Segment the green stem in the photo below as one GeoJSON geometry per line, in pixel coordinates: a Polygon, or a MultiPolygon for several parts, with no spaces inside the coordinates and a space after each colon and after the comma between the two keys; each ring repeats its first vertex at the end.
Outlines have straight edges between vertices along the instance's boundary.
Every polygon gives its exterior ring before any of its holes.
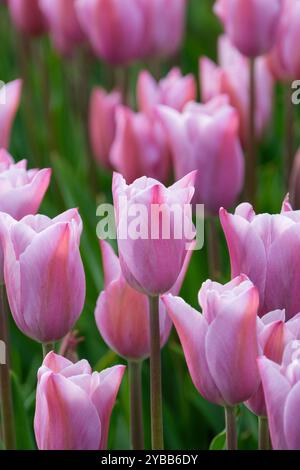
{"type": "Polygon", "coordinates": [[[270,450],[270,441],[269,430],[268,421],[267,417],[258,417],[258,445],[259,450],[270,450]]]}
{"type": "Polygon", "coordinates": [[[292,102],[291,95],[291,86],[289,81],[285,87],[285,148],[285,169],[284,167],[285,173],[286,185],[288,188],[290,176],[292,169],[294,157],[294,143],[295,139],[294,116],[295,118],[294,110],[294,106],[292,102]]]}
{"type": "Polygon", "coordinates": [[[44,343],[42,344],[43,358],[45,358],[48,353],[52,351],[54,351],[55,347],[54,349],[54,343],[44,343]]]}
{"type": "Polygon", "coordinates": [[[153,450],[164,450],[163,430],[162,403],[161,367],[160,344],[159,306],[159,296],[149,297],[150,311],[150,332],[151,342],[150,365],[151,396],[151,425],[152,447],[153,450]]]}
{"type": "Polygon", "coordinates": [[[235,408],[233,407],[226,406],[225,408],[225,412],[226,434],[226,446],[227,450],[237,450],[237,438],[236,421],[235,408]]]}
{"type": "Polygon", "coordinates": [[[6,364],[0,364],[0,383],[1,405],[2,426],[2,430],[4,445],[7,450],[14,450],[16,447],[15,439],[13,406],[11,384],[10,376],[9,343],[7,308],[6,293],[4,285],[0,285],[0,339],[4,344],[6,352],[6,364]]]}
{"type": "Polygon", "coordinates": [[[142,395],[142,379],[141,375],[142,371],[142,361],[128,361],[129,376],[130,388],[130,409],[131,431],[131,441],[133,450],[144,450],[144,439],[143,418],[142,395]]]}
{"type": "Polygon", "coordinates": [[[257,177],[256,170],[257,164],[256,141],[256,95],[255,72],[255,59],[251,58],[249,64],[249,123],[247,141],[246,164],[245,194],[246,200],[255,205],[257,188],[257,177]]]}

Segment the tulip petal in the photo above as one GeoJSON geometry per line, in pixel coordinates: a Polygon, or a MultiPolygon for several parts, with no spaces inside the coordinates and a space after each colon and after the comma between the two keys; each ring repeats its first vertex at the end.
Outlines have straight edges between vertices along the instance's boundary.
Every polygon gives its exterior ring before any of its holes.
{"type": "Polygon", "coordinates": [[[284,409],[284,431],[287,445],[289,450],[300,450],[300,422],[298,418],[300,406],[300,383],[298,382],[291,390],[287,397],[284,409]]]}
{"type": "Polygon", "coordinates": [[[280,372],[280,367],[275,363],[264,357],[258,359],[258,364],[263,386],[269,422],[270,431],[273,448],[276,450],[283,450],[287,449],[287,445],[284,433],[284,406],[291,387],[288,381],[280,372]]]}
{"type": "Polygon", "coordinates": [[[34,424],[38,448],[41,450],[98,450],[101,434],[101,423],[95,406],[84,391],[69,380],[58,374],[51,373],[46,373],[41,376],[38,389],[36,409],[34,424]]]}
{"type": "Polygon", "coordinates": [[[170,294],[162,296],[162,299],[166,307],[167,311],[173,322],[181,342],[191,377],[194,384],[197,389],[202,396],[213,403],[224,404],[223,400],[214,380],[211,375],[208,367],[205,349],[205,339],[208,328],[207,322],[203,316],[178,297],[174,297],[170,294]]]}
{"type": "Polygon", "coordinates": [[[211,374],[226,403],[230,405],[235,405],[245,401],[255,393],[259,384],[259,379],[256,361],[258,353],[257,337],[256,330],[256,318],[259,299],[257,289],[253,287],[239,297],[234,298],[232,302],[224,305],[210,325],[206,337],[206,353],[208,365],[211,374]]]}
{"type": "Polygon", "coordinates": [[[105,370],[100,373],[94,373],[92,376],[92,385],[93,391],[91,395],[91,399],[97,409],[101,423],[101,440],[99,449],[103,450],[107,448],[108,433],[110,420],[112,412],[123,377],[126,367],[121,365],[118,365],[105,370]]]}

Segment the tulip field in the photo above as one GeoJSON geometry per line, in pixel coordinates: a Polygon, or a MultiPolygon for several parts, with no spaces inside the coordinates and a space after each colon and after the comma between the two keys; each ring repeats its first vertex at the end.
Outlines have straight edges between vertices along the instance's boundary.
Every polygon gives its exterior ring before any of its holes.
{"type": "Polygon", "coordinates": [[[167,450],[171,451],[232,450],[300,450],[300,149],[300,0],[28,0],[1,0],[0,5],[0,431],[0,450],[167,450]]]}

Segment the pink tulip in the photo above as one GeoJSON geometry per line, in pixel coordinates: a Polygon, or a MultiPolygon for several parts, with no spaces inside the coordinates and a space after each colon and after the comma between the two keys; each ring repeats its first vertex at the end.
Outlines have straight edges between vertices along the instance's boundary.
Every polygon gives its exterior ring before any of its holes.
{"type": "Polygon", "coordinates": [[[139,58],[143,55],[145,45],[146,23],[144,0],[76,0],[76,7],[79,21],[95,52],[98,56],[113,64],[121,64],[130,62],[139,58]]]}
{"type": "Polygon", "coordinates": [[[295,44],[299,44],[300,38],[300,4],[298,0],[284,0],[284,7],[280,23],[279,34],[275,46],[270,53],[269,58],[269,63],[274,74],[277,79],[285,81],[291,81],[300,78],[300,61],[299,54],[291,52],[294,50],[295,44]]]}
{"type": "MultiPolygon", "coordinates": [[[[269,359],[279,364],[281,364],[285,346],[293,339],[300,338],[300,314],[285,323],[285,310],[277,310],[267,314],[261,318],[257,317],[257,330],[259,346],[259,355],[263,355],[269,359]]],[[[261,383],[257,391],[245,404],[258,416],[266,416],[267,412],[262,384],[261,383]]]]}
{"type": "Polygon", "coordinates": [[[18,168],[25,169],[26,171],[27,165],[27,161],[25,160],[19,161],[21,162],[15,163],[15,162],[13,158],[8,152],[8,151],[3,148],[1,149],[0,150],[0,173],[2,173],[10,169],[11,168],[18,168]]]}
{"type": "MultiPolygon", "coordinates": [[[[219,67],[209,59],[204,57],[200,59],[201,92],[203,101],[205,102],[220,94],[224,94],[228,95],[231,105],[237,109],[240,119],[240,134],[244,143],[247,140],[249,112],[249,62],[232,45],[229,39],[225,36],[221,36],[218,45],[219,67]]],[[[261,137],[272,117],[274,81],[265,58],[258,58],[255,64],[256,88],[256,130],[257,138],[261,137]]]]}
{"type": "MultiPolygon", "coordinates": [[[[109,347],[128,360],[139,360],[144,359],[150,355],[149,309],[149,302],[147,296],[138,292],[127,283],[123,276],[118,258],[114,253],[113,250],[107,242],[102,241],[101,246],[104,271],[104,285],[105,289],[99,296],[95,312],[96,322],[101,335],[109,347]]],[[[164,304],[160,301],[160,333],[161,347],[164,346],[169,336],[172,324],[170,319],[166,314],[164,304]]],[[[174,295],[178,295],[191,257],[192,252],[191,249],[188,253],[179,277],[171,290],[174,295]]]]}
{"type": "Polygon", "coordinates": [[[85,37],[78,20],[75,8],[75,4],[76,0],[40,0],[40,7],[49,25],[49,29],[56,49],[63,55],[70,55],[76,46],[84,41],[85,37]]]}
{"type": "Polygon", "coordinates": [[[143,59],[149,56],[163,56],[174,54],[180,46],[184,31],[185,20],[186,0],[76,0],[76,6],[79,20],[96,54],[110,63],[117,65],[126,64],[139,59],[143,59]]]}
{"type": "Polygon", "coordinates": [[[110,418],[125,369],[122,365],[115,366],[105,370],[100,373],[96,372],[92,373],[89,363],[84,359],[75,364],[63,357],[50,352],[46,357],[38,372],[38,383],[36,395],[36,408],[34,422],[35,435],[39,450],[101,450],[106,449],[110,418]]]}
{"type": "Polygon", "coordinates": [[[186,14],[187,0],[143,0],[148,13],[147,24],[150,40],[150,45],[149,54],[157,56],[167,56],[175,54],[180,47],[182,42],[185,28],[185,18],[186,14]]]}
{"type": "Polygon", "coordinates": [[[226,32],[237,49],[244,55],[248,57],[256,57],[265,54],[270,51],[276,41],[278,33],[280,18],[282,11],[283,0],[217,0],[214,8],[215,12],[223,22],[226,32]]]}
{"type": "Polygon", "coordinates": [[[5,215],[0,217],[0,233],[2,237],[4,248],[4,277],[9,302],[12,314],[17,325],[24,334],[40,342],[47,343],[56,341],[64,337],[73,327],[82,312],[85,296],[85,276],[79,250],[80,235],[82,230],[82,223],[77,209],[72,209],[60,215],[52,220],[43,215],[27,216],[18,222],[5,215]]]}
{"type": "Polygon", "coordinates": [[[239,123],[236,111],[228,105],[220,102],[219,97],[216,101],[203,105],[189,104],[182,113],[167,107],[159,107],[158,111],[168,135],[175,169],[176,178],[180,178],[192,170],[198,170],[195,188],[195,202],[205,204],[207,211],[212,214],[216,214],[221,206],[231,207],[242,189],[244,176],[244,159],[238,135],[239,129],[239,123]]]}
{"type": "Polygon", "coordinates": [[[24,33],[29,35],[36,36],[43,34],[47,29],[47,23],[45,18],[40,8],[39,0],[8,0],[8,5],[11,17],[14,23],[18,29],[24,33]]]}
{"type": "Polygon", "coordinates": [[[281,366],[265,357],[259,358],[259,368],[262,380],[266,403],[270,430],[272,445],[274,450],[300,450],[300,428],[298,419],[300,403],[300,355],[299,340],[294,340],[287,345],[284,353],[283,362],[281,366]]]}
{"type": "Polygon", "coordinates": [[[290,199],[293,208],[298,209],[299,211],[300,207],[300,149],[299,149],[294,159],[294,161],[291,173],[289,189],[290,199]]]}
{"type": "Polygon", "coordinates": [[[127,181],[131,183],[136,179],[143,176],[153,177],[163,182],[167,180],[170,170],[170,152],[165,133],[160,123],[153,117],[149,117],[142,113],[135,113],[125,106],[121,106],[117,109],[116,116],[116,133],[110,156],[111,165],[124,176],[127,181]]]}
{"type": "Polygon", "coordinates": [[[111,165],[109,161],[110,150],[114,140],[116,131],[116,108],[121,104],[122,100],[121,94],[116,91],[109,94],[101,88],[97,87],[93,91],[91,95],[89,113],[89,131],[91,144],[94,155],[97,161],[106,168],[111,168],[111,165]]]}
{"type": "Polygon", "coordinates": [[[227,242],[231,263],[231,270],[233,278],[240,273],[246,273],[258,289],[260,296],[260,303],[259,312],[260,316],[275,309],[285,309],[287,319],[291,318],[300,311],[300,299],[298,294],[300,287],[300,277],[298,277],[298,269],[300,249],[300,212],[292,210],[287,200],[285,200],[281,214],[276,215],[264,214],[256,215],[251,205],[247,203],[239,205],[232,216],[224,209],[220,209],[220,218],[227,242]]]}
{"type": "Polygon", "coordinates": [[[180,69],[174,67],[168,74],[168,75],[157,83],[148,71],[142,71],[139,75],[137,89],[137,97],[139,110],[147,114],[151,114],[155,106],[160,104],[169,106],[181,112],[186,104],[190,101],[196,100],[196,83],[193,75],[182,76],[180,69]]]}
{"type": "Polygon", "coordinates": [[[123,177],[115,172],[113,179],[113,193],[118,240],[119,255],[122,272],[127,282],[134,288],[149,295],[156,295],[167,292],[172,288],[177,280],[182,269],[191,242],[194,236],[190,203],[194,193],[194,181],[196,172],[192,172],[176,183],[168,188],[156,180],[144,177],[137,179],[132,185],[127,185],[123,177]],[[132,230],[136,226],[137,231],[132,230]]]}
{"type": "Polygon", "coordinates": [[[250,398],[257,390],[259,383],[259,379],[256,361],[258,353],[256,330],[256,317],[259,298],[257,290],[245,275],[241,275],[224,286],[215,282],[209,281],[205,282],[199,292],[199,302],[203,310],[202,315],[178,297],[174,297],[170,294],[163,296],[163,301],[178,333],[184,352],[191,377],[196,388],[203,397],[212,402],[220,405],[233,406],[250,398]]]}
{"type": "Polygon", "coordinates": [[[19,106],[21,96],[22,82],[21,80],[16,80],[11,82],[0,88],[0,148],[8,148],[10,139],[10,135],[12,126],[17,110],[19,106]]]}
{"type": "MultiPolygon", "coordinates": [[[[1,165],[4,170],[0,170],[0,212],[6,212],[14,218],[18,220],[22,219],[26,215],[31,214],[35,214],[38,210],[50,183],[51,173],[50,169],[36,170],[38,169],[26,170],[27,162],[22,161],[17,164],[9,164],[5,170],[4,164],[1,165]]],[[[3,151],[0,151],[3,161],[11,156],[3,151]]]]}

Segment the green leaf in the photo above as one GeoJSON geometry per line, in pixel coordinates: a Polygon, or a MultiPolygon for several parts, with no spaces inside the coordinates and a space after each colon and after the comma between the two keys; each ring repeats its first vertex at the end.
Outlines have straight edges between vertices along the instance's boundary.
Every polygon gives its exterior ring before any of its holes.
{"type": "Polygon", "coordinates": [[[33,436],[32,427],[30,423],[28,418],[27,411],[24,406],[25,398],[23,395],[21,386],[18,378],[12,371],[11,376],[12,388],[14,408],[15,422],[16,437],[17,449],[22,450],[34,450],[35,446],[33,436]]]}
{"type": "Polygon", "coordinates": [[[224,429],[223,431],[216,436],[215,436],[210,445],[209,450],[223,450],[225,449],[226,439],[226,432],[224,429]]]}

